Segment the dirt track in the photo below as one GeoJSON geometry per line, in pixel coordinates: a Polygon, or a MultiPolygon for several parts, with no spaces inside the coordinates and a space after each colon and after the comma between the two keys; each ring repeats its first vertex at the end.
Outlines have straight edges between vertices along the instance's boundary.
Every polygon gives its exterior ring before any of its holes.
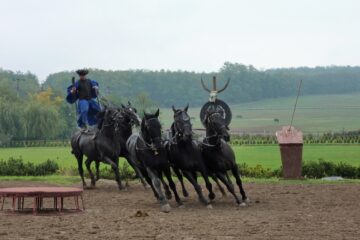
{"type": "MultiPolygon", "coordinates": [[[[114,239],[287,239],[360,239],[360,184],[332,185],[296,185],[244,184],[252,202],[248,207],[240,208],[235,206],[233,198],[229,195],[223,198],[217,190],[217,200],[213,204],[214,209],[207,209],[198,202],[194,192],[190,187],[190,197],[185,200],[185,208],[180,209],[175,207],[175,202],[171,199],[172,212],[167,214],[159,212],[159,206],[156,202],[150,190],[146,191],[138,183],[132,183],[130,189],[120,193],[113,182],[102,181],[98,183],[97,190],[86,190],[85,197],[86,212],[82,214],[65,214],[61,216],[46,216],[16,215],[0,213],[0,239],[114,239]],[[135,213],[140,209],[146,216],[136,217],[135,213]]],[[[33,186],[39,183],[0,182],[0,187],[17,186],[33,186]]]]}

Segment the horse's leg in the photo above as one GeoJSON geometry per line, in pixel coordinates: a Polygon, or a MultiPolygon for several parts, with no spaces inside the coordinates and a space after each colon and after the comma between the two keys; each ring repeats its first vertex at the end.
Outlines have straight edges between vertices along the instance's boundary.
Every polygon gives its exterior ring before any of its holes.
{"type": "Polygon", "coordinates": [[[226,196],[226,193],[224,189],[221,185],[219,181],[218,180],[218,179],[215,174],[212,174],[211,177],[215,182],[217,185],[217,186],[222,194],[222,196],[226,196]]]}
{"type": "Polygon", "coordinates": [[[176,186],[172,179],[170,167],[166,167],[164,170],[164,173],[169,183],[170,187],[172,190],[175,196],[175,199],[179,206],[182,206],[183,204],[177,192],[176,186]]]}
{"type": "Polygon", "coordinates": [[[161,206],[161,210],[164,212],[170,212],[171,208],[166,199],[161,189],[161,182],[158,175],[157,175],[148,167],[147,166],[146,170],[148,174],[151,179],[152,185],[154,188],[158,196],[161,206]]]}
{"type": "Polygon", "coordinates": [[[179,168],[175,167],[173,167],[174,172],[179,180],[181,184],[183,195],[184,197],[188,197],[189,195],[186,189],[183,181],[183,177],[181,172],[180,172],[179,168]]]}
{"type": "Polygon", "coordinates": [[[145,189],[149,188],[147,186],[147,185],[146,181],[143,175],[139,169],[139,168],[134,165],[136,164],[134,164],[129,156],[125,156],[125,158],[131,167],[132,167],[136,174],[139,178],[141,182],[145,189]]]}
{"type": "Polygon", "coordinates": [[[97,182],[100,178],[100,174],[99,171],[100,161],[95,161],[96,171],[96,180],[97,182]]]}
{"type": "Polygon", "coordinates": [[[86,183],[84,177],[83,162],[83,155],[78,155],[80,156],[77,156],[78,167],[78,171],[82,181],[83,185],[83,187],[86,187],[86,183]]]}
{"type": "Polygon", "coordinates": [[[237,185],[238,185],[240,191],[241,197],[242,195],[242,200],[246,202],[250,202],[249,201],[244,190],[240,176],[239,170],[237,166],[235,165],[232,169],[233,176],[235,177],[237,185]]]}
{"type": "Polygon", "coordinates": [[[222,182],[225,184],[229,192],[233,195],[235,199],[237,204],[240,204],[240,201],[238,197],[235,193],[234,191],[234,187],[232,183],[228,181],[227,180],[226,173],[218,172],[217,171],[216,175],[220,180],[222,182]]]}
{"type": "Polygon", "coordinates": [[[190,172],[186,171],[182,171],[184,175],[191,183],[194,187],[194,188],[198,195],[199,201],[205,205],[209,205],[210,204],[208,200],[206,200],[202,192],[201,186],[199,185],[193,177],[193,174],[190,172]]]}
{"type": "Polygon", "coordinates": [[[159,200],[159,196],[156,191],[153,185],[152,186],[152,182],[149,176],[146,175],[145,178],[146,182],[147,180],[148,186],[149,184],[154,194],[155,198],[159,200]]]}
{"type": "Polygon", "coordinates": [[[87,158],[87,160],[85,162],[86,168],[87,166],[87,172],[88,170],[91,180],[91,186],[94,187],[95,187],[96,181],[94,175],[91,170],[91,164],[93,160],[89,158],[87,158]]]}
{"type": "Polygon", "coordinates": [[[161,171],[158,171],[158,175],[163,186],[165,193],[167,199],[170,200],[172,198],[172,194],[168,185],[163,178],[162,173],[161,171]]]}
{"type": "Polygon", "coordinates": [[[120,177],[118,165],[117,162],[118,164],[118,159],[113,160],[106,156],[103,157],[105,158],[103,158],[105,162],[109,164],[112,168],[114,172],[115,176],[115,179],[118,184],[118,188],[121,190],[125,188],[124,187],[122,184],[120,177]]]}
{"type": "Polygon", "coordinates": [[[200,168],[200,172],[202,176],[204,179],[206,186],[207,190],[209,191],[209,195],[208,196],[210,200],[216,199],[215,198],[215,194],[212,189],[212,184],[210,182],[208,174],[206,169],[205,166],[201,165],[200,168]]]}

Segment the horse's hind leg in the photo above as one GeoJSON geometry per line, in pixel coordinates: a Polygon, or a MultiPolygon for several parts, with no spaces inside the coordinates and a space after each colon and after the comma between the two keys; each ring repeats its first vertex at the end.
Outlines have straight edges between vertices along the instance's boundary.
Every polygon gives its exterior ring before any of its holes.
{"type": "Polygon", "coordinates": [[[84,177],[83,162],[83,155],[78,155],[80,156],[75,156],[77,157],[78,167],[78,171],[82,181],[83,185],[83,187],[86,187],[86,183],[84,177]]]}
{"type": "Polygon", "coordinates": [[[234,166],[232,169],[233,176],[235,177],[237,185],[238,185],[240,191],[241,197],[242,195],[242,200],[246,202],[248,201],[248,199],[244,190],[240,176],[239,170],[237,166],[234,166]]]}
{"type": "Polygon", "coordinates": [[[95,161],[96,171],[96,180],[97,182],[100,178],[100,174],[99,172],[100,162],[99,161],[95,161]]]}
{"type": "Polygon", "coordinates": [[[212,174],[211,177],[215,182],[217,185],[217,186],[222,194],[222,196],[226,196],[226,193],[224,189],[221,185],[217,177],[215,176],[217,175],[212,174]]]}
{"type": "Polygon", "coordinates": [[[114,161],[109,158],[105,156],[103,157],[105,158],[103,158],[105,162],[109,164],[111,166],[113,170],[115,175],[115,179],[118,185],[118,187],[120,190],[124,189],[124,186],[122,184],[119,172],[118,163],[118,159],[114,161]]]}
{"type": "Polygon", "coordinates": [[[229,192],[233,195],[235,199],[237,204],[240,204],[240,201],[238,197],[235,193],[233,184],[227,180],[226,173],[218,172],[217,171],[216,175],[220,180],[222,182],[225,184],[229,192]]]}
{"type": "Polygon", "coordinates": [[[94,175],[91,170],[91,164],[93,160],[89,158],[87,158],[87,160],[85,162],[86,167],[91,179],[91,186],[94,187],[95,187],[96,181],[94,175]]]}
{"type": "Polygon", "coordinates": [[[164,173],[169,183],[170,187],[172,190],[175,196],[175,199],[179,206],[182,206],[183,204],[177,192],[176,186],[171,176],[171,172],[169,167],[164,169],[164,173]]]}
{"type": "Polygon", "coordinates": [[[179,169],[180,168],[174,167],[173,168],[174,172],[179,180],[181,184],[183,195],[184,197],[188,197],[189,195],[185,187],[182,174],[179,169]]]}

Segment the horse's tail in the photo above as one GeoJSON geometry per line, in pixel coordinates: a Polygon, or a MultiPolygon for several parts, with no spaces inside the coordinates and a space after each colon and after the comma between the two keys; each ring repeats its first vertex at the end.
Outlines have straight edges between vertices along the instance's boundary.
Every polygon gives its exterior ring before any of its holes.
{"type": "Polygon", "coordinates": [[[71,152],[75,157],[79,157],[83,154],[82,153],[79,146],[79,141],[82,134],[80,133],[82,132],[80,132],[76,133],[72,138],[71,141],[71,145],[72,149],[71,152]]]}

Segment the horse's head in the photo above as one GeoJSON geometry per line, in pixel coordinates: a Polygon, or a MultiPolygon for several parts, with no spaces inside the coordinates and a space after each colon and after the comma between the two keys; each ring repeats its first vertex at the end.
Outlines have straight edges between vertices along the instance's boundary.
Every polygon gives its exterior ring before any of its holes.
{"type": "Polygon", "coordinates": [[[189,105],[187,105],[183,110],[181,109],[175,109],[174,105],[172,107],[174,114],[174,118],[173,129],[176,136],[177,137],[185,141],[191,140],[192,138],[192,127],[188,113],[187,113],[189,105]]]}
{"type": "Polygon", "coordinates": [[[119,110],[114,108],[109,108],[105,107],[104,110],[103,110],[97,114],[98,122],[98,128],[101,129],[104,127],[113,127],[115,131],[119,129],[119,125],[123,122],[124,119],[119,110]]]}
{"type": "Polygon", "coordinates": [[[122,109],[123,115],[126,121],[127,122],[132,126],[134,125],[139,126],[141,122],[141,119],[137,113],[137,112],[136,108],[131,105],[130,101],[128,101],[128,105],[126,106],[122,104],[122,109]]]}
{"type": "Polygon", "coordinates": [[[218,136],[222,138],[226,141],[230,141],[230,136],[228,132],[229,128],[226,124],[224,116],[224,112],[222,112],[222,110],[209,109],[206,113],[205,120],[205,124],[207,131],[209,131],[214,135],[218,136]]]}
{"type": "Polygon", "coordinates": [[[141,131],[146,142],[152,146],[150,147],[154,150],[159,150],[162,146],[162,142],[161,125],[159,119],[158,120],[159,114],[159,109],[158,109],[155,114],[149,114],[144,111],[144,118],[142,119],[141,126],[141,131]]]}

